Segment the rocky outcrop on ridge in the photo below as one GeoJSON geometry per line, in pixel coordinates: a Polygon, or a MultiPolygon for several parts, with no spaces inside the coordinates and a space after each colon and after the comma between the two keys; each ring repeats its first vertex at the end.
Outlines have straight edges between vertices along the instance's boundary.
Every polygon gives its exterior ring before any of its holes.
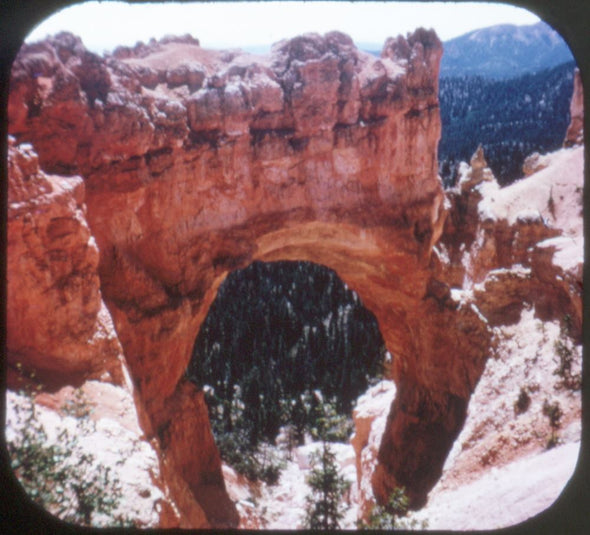
{"type": "Polygon", "coordinates": [[[8,165],[10,178],[8,195],[10,200],[8,208],[7,278],[10,282],[7,293],[7,309],[12,312],[7,316],[7,348],[13,359],[26,358],[26,365],[43,375],[82,376],[98,378],[119,384],[123,383],[122,350],[113,328],[111,317],[102,300],[98,274],[99,252],[86,219],[84,181],[80,176],[66,177],[46,175],[39,167],[37,155],[29,144],[16,145],[14,139],[10,137],[8,165]],[[55,321],[55,310],[59,310],[60,323],[55,321]]]}
{"type": "MultiPolygon", "coordinates": [[[[534,218],[479,218],[479,179],[447,202],[437,172],[436,148],[440,134],[438,103],[438,67],[443,48],[433,32],[419,30],[405,38],[387,40],[380,59],[359,51],[345,34],[306,35],[276,44],[268,57],[203,50],[192,37],[169,38],[118,50],[104,58],[88,52],[77,37],[66,33],[23,47],[13,66],[9,104],[9,128],[14,163],[9,169],[9,368],[21,365],[71,382],[62,371],[74,374],[76,382],[94,379],[121,384],[128,369],[142,429],[158,454],[162,482],[178,514],[162,513],[163,524],[185,527],[236,527],[239,516],[225,489],[221,463],[210,428],[204,396],[184,375],[198,330],[225,275],[255,260],[308,260],[333,268],[375,315],[392,358],[389,374],[398,385],[369,480],[377,500],[385,501],[393,488],[404,485],[415,508],[423,504],[442,472],[444,462],[465,421],[469,399],[483,371],[492,340],[489,320],[478,310],[476,297],[459,297],[450,288],[479,283],[493,285],[486,273],[526,260],[530,246],[556,234],[534,218]],[[40,325],[37,336],[27,326],[40,325]]],[[[579,327],[578,294],[562,297],[569,278],[553,284],[552,245],[547,245],[544,264],[531,257],[529,267],[546,276],[544,289],[552,289],[544,307],[546,318],[559,313],[564,302],[579,327]]],[[[513,304],[487,303],[489,314],[502,316],[513,304]]],[[[486,167],[473,162],[471,174],[486,167]]]]}
{"type": "MultiPolygon", "coordinates": [[[[118,52],[104,59],[87,52],[76,37],[64,33],[40,43],[24,46],[14,65],[9,107],[11,133],[18,144],[32,143],[45,172],[83,175],[86,192],[87,219],[100,253],[98,271],[102,295],[114,322],[128,366],[148,416],[147,432],[157,439],[176,474],[183,479],[213,525],[236,524],[237,518],[224,494],[220,461],[210,432],[203,397],[183,376],[198,328],[221,280],[229,270],[247,265],[252,260],[300,259],[320,262],[336,270],[376,313],[399,361],[394,372],[424,386],[411,390],[426,393],[428,380],[416,366],[415,356],[421,349],[406,342],[410,336],[406,324],[420,324],[422,299],[432,274],[428,265],[431,247],[443,225],[442,190],[436,174],[436,145],[440,130],[437,102],[437,68],[442,46],[434,34],[420,30],[408,39],[388,44],[381,60],[360,52],[345,34],[308,35],[277,44],[269,58],[259,58],[235,52],[204,51],[195,41],[170,39],[118,52]],[[200,456],[192,454],[197,443],[200,456]]],[[[461,374],[442,381],[440,395],[431,395],[433,406],[447,403],[449,388],[464,398],[470,394],[461,374]]],[[[465,358],[482,362],[481,342],[475,342],[465,358]]],[[[454,313],[441,313],[441,329],[446,329],[454,313]]],[[[428,475],[417,496],[438,476],[428,475]]],[[[432,465],[427,450],[417,464],[432,465]]],[[[452,434],[459,422],[449,423],[452,434]]]]}

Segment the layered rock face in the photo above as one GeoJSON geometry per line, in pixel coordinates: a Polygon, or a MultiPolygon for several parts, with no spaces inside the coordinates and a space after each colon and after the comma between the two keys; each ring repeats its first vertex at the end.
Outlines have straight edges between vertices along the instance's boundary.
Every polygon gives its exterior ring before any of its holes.
{"type": "Polygon", "coordinates": [[[525,302],[534,305],[537,317],[548,321],[568,315],[572,322],[572,335],[580,342],[582,325],[581,294],[583,261],[582,200],[583,172],[583,148],[579,146],[541,157],[530,177],[501,190],[487,166],[482,151],[475,154],[470,167],[465,164],[461,171],[459,186],[448,194],[453,205],[437,250],[444,262],[447,279],[457,288],[473,292],[478,308],[492,326],[517,323],[525,302]],[[558,167],[563,176],[556,180],[558,167]]]}
{"type": "Polygon", "coordinates": [[[96,454],[113,473],[121,476],[122,498],[138,525],[167,527],[178,525],[178,515],[170,498],[167,483],[161,480],[156,444],[147,440],[140,427],[141,420],[147,421],[141,400],[136,394],[110,314],[102,298],[98,273],[99,253],[86,220],[84,181],[78,176],[64,177],[47,175],[39,168],[37,155],[29,144],[16,145],[13,138],[8,139],[8,169],[9,173],[7,217],[7,335],[6,339],[7,373],[7,431],[18,431],[19,407],[23,402],[17,390],[41,390],[34,398],[36,404],[48,406],[53,411],[37,410],[37,416],[49,435],[57,429],[64,429],[64,406],[73,399],[73,386],[83,393],[90,409],[98,408],[94,417],[100,430],[89,434],[82,445],[92,456],[96,454]],[[134,458],[127,457],[117,465],[112,457],[132,448],[134,458]]]}
{"type": "Polygon", "coordinates": [[[8,213],[7,278],[10,282],[7,294],[7,349],[14,362],[24,355],[28,365],[42,375],[88,375],[122,384],[121,348],[114,333],[110,316],[101,298],[98,273],[99,253],[86,220],[84,183],[81,177],[68,177],[48,176],[39,169],[37,156],[30,145],[22,144],[16,147],[13,139],[9,139],[8,167],[10,176],[8,213]],[[55,310],[60,310],[60,322],[55,321],[55,310]]]}
{"type": "MultiPolygon", "coordinates": [[[[12,353],[31,368],[66,369],[98,379],[122,353],[136,388],[144,432],[158,443],[162,475],[180,512],[179,525],[188,527],[237,526],[237,513],[225,490],[220,460],[210,429],[203,393],[183,377],[199,327],[225,275],[254,261],[305,260],[320,263],[336,271],[374,313],[392,358],[390,373],[398,387],[385,428],[372,481],[375,496],[384,502],[395,486],[405,485],[414,507],[420,505],[441,474],[443,463],[464,422],[467,404],[489,354],[490,329],[472,300],[453,297],[449,286],[465,277],[460,243],[470,245],[479,233],[457,218],[447,223],[443,248],[433,249],[443,232],[447,210],[437,170],[436,149],[440,132],[438,105],[438,66],[443,47],[434,33],[420,30],[407,37],[388,40],[379,59],[358,51],[348,37],[339,33],[303,36],[277,44],[269,57],[203,50],[194,38],[171,38],[119,50],[104,59],[85,50],[79,39],[67,33],[23,47],[13,67],[8,116],[16,155],[35,149],[41,169],[62,189],[68,189],[68,217],[56,213],[43,223],[43,233],[27,230],[28,221],[39,216],[35,202],[27,201],[17,214],[24,182],[11,166],[9,202],[15,211],[9,223],[9,338],[12,353]],[[92,339],[102,317],[111,316],[117,335],[101,338],[61,365],[62,339],[52,323],[38,330],[40,339],[34,346],[20,325],[36,322],[49,308],[79,340],[92,339]],[[38,277],[50,293],[23,294],[30,273],[37,273],[40,255],[51,260],[38,277]],[[19,268],[19,259],[27,247],[32,248],[30,269],[19,268]],[[68,290],[73,285],[82,291],[69,301],[68,290]]],[[[523,253],[541,231],[534,225],[519,232],[514,249],[523,253]]],[[[59,207],[58,195],[45,187],[44,198],[59,207]]],[[[475,201],[460,197],[468,215],[475,201]]]]}
{"type": "Polygon", "coordinates": [[[354,449],[356,461],[358,500],[359,505],[357,515],[359,519],[367,519],[375,503],[373,488],[371,480],[376,468],[380,446],[386,426],[388,412],[396,393],[395,384],[391,381],[382,381],[367,390],[365,394],[358,398],[353,414],[355,429],[350,441],[354,449]]]}

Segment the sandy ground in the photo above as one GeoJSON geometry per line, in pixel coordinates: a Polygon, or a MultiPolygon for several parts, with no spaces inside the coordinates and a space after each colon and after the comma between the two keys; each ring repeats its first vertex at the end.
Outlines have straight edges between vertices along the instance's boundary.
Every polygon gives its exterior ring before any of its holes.
{"type": "Polygon", "coordinates": [[[541,453],[528,456],[500,468],[493,468],[478,479],[466,485],[434,495],[424,509],[414,515],[414,519],[427,520],[429,529],[455,530],[486,529],[496,529],[517,524],[541,512],[551,506],[572,476],[579,453],[580,442],[572,442],[541,453]]]}

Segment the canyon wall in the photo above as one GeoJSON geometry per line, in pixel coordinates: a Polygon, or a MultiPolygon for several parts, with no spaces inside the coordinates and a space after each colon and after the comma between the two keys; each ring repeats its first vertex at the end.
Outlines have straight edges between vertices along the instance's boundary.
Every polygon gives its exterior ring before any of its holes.
{"type": "MultiPolygon", "coordinates": [[[[583,448],[582,432],[582,290],[584,255],[583,215],[584,148],[579,142],[546,155],[532,155],[526,165],[529,176],[501,189],[486,164],[482,150],[475,154],[470,165],[462,164],[459,185],[446,193],[453,205],[442,237],[436,247],[451,277],[455,279],[453,294],[456,299],[471,299],[486,318],[492,334],[490,358],[470,400],[466,422],[445,463],[442,477],[429,494],[428,505],[416,515],[415,520],[427,519],[429,529],[442,530],[498,529],[517,524],[537,515],[539,529],[546,527],[545,520],[553,514],[557,531],[564,518],[562,505],[580,492],[575,483],[586,480],[576,463],[583,448]],[[559,408],[558,426],[548,420],[547,405],[559,408]],[[495,505],[493,511],[488,507],[491,499],[495,505]],[[546,516],[538,514],[550,508],[546,516]]],[[[534,532],[536,528],[530,523],[523,529],[534,532]]],[[[370,440],[365,454],[370,457],[370,440]]]]}
{"type": "Polygon", "coordinates": [[[49,407],[54,413],[39,408],[36,413],[49,437],[56,427],[56,413],[63,418],[67,404],[78,401],[76,395],[81,394],[88,410],[103,431],[75,438],[92,441],[92,456],[99,455],[123,484],[122,496],[129,515],[133,516],[137,526],[177,526],[179,517],[166,482],[162,480],[156,444],[145,436],[139,424],[148,422],[142,403],[133,384],[111,316],[102,298],[98,274],[99,252],[86,220],[84,180],[78,176],[65,177],[45,174],[39,167],[37,155],[27,143],[18,145],[9,136],[7,165],[9,174],[7,216],[7,323],[6,327],[7,397],[7,435],[20,420],[22,397],[15,392],[29,392],[36,404],[49,407]],[[134,452],[115,465],[108,449],[113,448],[116,456],[131,448],[134,452]]]}
{"type": "MultiPolygon", "coordinates": [[[[440,133],[438,102],[438,67],[443,48],[435,33],[419,30],[407,37],[387,40],[380,59],[357,50],[346,34],[307,35],[276,44],[269,56],[203,50],[192,37],[169,38],[118,50],[104,58],[91,54],[72,34],[60,34],[39,43],[24,45],[13,66],[9,105],[9,130],[16,156],[30,150],[46,177],[71,193],[69,215],[48,218],[42,236],[25,228],[39,205],[21,202],[22,180],[15,166],[9,169],[9,260],[8,363],[106,380],[105,371],[115,376],[122,357],[131,377],[144,433],[157,444],[163,478],[179,511],[182,527],[237,526],[237,511],[227,495],[202,393],[184,375],[198,330],[225,275],[254,261],[308,260],[333,268],[375,315],[392,359],[389,372],[397,386],[372,483],[377,498],[384,501],[395,486],[404,485],[414,506],[423,504],[465,419],[467,404],[489,355],[490,333],[486,319],[470,299],[453,299],[450,286],[463,277],[460,241],[471,234],[455,218],[445,225],[448,208],[437,173],[436,149],[440,133]],[[79,352],[66,351],[70,335],[97,341],[79,352]],[[94,336],[107,315],[114,325],[111,338],[94,336]],[[445,230],[445,253],[458,260],[449,268],[436,244],[445,230]],[[50,290],[27,293],[25,287],[45,262],[35,287],[50,290]],[[33,247],[29,266],[19,260],[25,247],[33,247]],[[72,285],[82,291],[70,299],[72,285]],[[74,229],[81,238],[69,239],[74,229]]],[[[34,178],[35,188],[44,188],[42,179],[34,178]]]]}

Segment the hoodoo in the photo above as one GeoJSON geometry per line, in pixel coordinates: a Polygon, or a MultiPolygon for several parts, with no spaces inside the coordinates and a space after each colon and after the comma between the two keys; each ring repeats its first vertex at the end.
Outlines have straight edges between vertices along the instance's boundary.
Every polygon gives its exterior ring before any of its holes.
{"type": "Polygon", "coordinates": [[[170,38],[121,49],[103,58],[88,52],[77,37],[64,33],[38,43],[23,46],[13,66],[9,106],[8,319],[8,365],[20,363],[57,382],[96,380],[121,382],[128,369],[143,431],[156,444],[163,480],[178,511],[177,524],[188,527],[237,526],[237,513],[225,490],[220,459],[210,429],[203,393],[184,377],[195,337],[220,284],[229,273],[254,261],[305,260],[331,267],[375,315],[392,360],[389,372],[397,385],[372,482],[376,498],[384,501],[395,487],[404,485],[414,507],[424,503],[465,420],[467,406],[490,351],[489,324],[472,301],[454,299],[450,287],[457,280],[435,247],[445,228],[445,248],[458,259],[462,235],[456,218],[445,224],[448,208],[437,171],[437,145],[439,138],[438,69],[443,47],[434,32],[420,29],[407,37],[387,40],[380,59],[359,51],[344,33],[308,34],[276,44],[269,56],[205,50],[192,37],[170,38]],[[26,324],[37,324],[36,337],[27,337],[26,324]]]}

